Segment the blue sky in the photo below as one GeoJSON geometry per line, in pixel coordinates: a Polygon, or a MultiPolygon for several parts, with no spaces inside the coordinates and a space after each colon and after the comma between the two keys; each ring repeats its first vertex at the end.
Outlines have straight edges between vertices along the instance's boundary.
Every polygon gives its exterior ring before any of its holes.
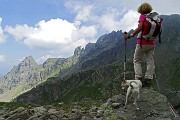
{"type": "Polygon", "coordinates": [[[90,42],[95,42],[102,35],[110,32],[114,30],[116,31],[119,30],[127,31],[136,27],[137,27],[137,21],[139,14],[135,11],[139,5],[144,2],[149,2],[152,6],[154,11],[156,11],[162,14],[170,15],[171,14],[180,14],[180,0],[162,0],[141,0],[75,0],[1,0],[0,3],[0,75],[5,74],[15,65],[17,65],[23,58],[27,56],[32,55],[36,61],[40,64],[44,62],[47,58],[54,57],[64,57],[66,58],[73,55],[74,49],[78,46],[84,46],[90,42]]]}

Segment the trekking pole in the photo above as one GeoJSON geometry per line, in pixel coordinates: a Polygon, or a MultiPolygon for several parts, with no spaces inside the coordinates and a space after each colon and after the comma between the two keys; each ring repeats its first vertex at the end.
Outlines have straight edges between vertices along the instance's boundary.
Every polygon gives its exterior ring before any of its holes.
{"type": "Polygon", "coordinates": [[[154,71],[154,75],[156,83],[158,90],[158,92],[160,92],[160,88],[159,85],[156,74],[154,71]]]}
{"type": "MultiPolygon", "coordinates": [[[[125,53],[124,58],[124,80],[126,80],[126,52],[127,40],[125,40],[124,45],[124,53],[125,51],[124,55],[125,53]]],[[[125,36],[127,33],[128,32],[124,32],[125,36]]]]}
{"type": "MultiPolygon", "coordinates": [[[[167,103],[168,101],[168,105],[171,111],[175,117],[176,118],[180,117],[179,116],[177,112],[174,108],[173,106],[169,101],[168,99],[167,103]]],[[[159,94],[160,92],[161,94],[160,89],[157,78],[155,71],[154,74],[157,86],[159,94]]]]}

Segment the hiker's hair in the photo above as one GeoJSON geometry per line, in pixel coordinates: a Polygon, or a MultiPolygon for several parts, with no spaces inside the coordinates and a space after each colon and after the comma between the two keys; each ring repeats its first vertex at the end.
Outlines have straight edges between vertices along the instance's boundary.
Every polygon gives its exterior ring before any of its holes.
{"type": "Polygon", "coordinates": [[[151,12],[152,10],[152,8],[150,4],[148,3],[144,3],[140,5],[137,10],[139,12],[137,13],[143,14],[147,14],[151,12]]]}

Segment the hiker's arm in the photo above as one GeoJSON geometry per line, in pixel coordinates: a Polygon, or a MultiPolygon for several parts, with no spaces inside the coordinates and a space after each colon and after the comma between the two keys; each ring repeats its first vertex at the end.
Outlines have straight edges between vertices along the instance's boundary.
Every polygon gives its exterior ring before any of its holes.
{"type": "Polygon", "coordinates": [[[142,29],[143,25],[143,22],[139,22],[138,26],[134,31],[132,34],[128,35],[129,34],[124,35],[124,38],[127,39],[131,38],[138,34],[142,29]]]}
{"type": "Polygon", "coordinates": [[[139,22],[138,26],[131,35],[133,35],[130,37],[133,37],[139,33],[142,29],[143,25],[143,22],[139,22]]]}

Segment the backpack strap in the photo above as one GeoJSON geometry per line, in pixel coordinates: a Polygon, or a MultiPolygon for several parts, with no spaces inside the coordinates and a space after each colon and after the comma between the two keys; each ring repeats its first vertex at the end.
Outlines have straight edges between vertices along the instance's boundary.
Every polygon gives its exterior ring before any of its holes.
{"type": "Polygon", "coordinates": [[[144,25],[145,19],[143,22],[141,34],[140,47],[141,49],[142,47],[142,41],[144,29],[144,25]]]}
{"type": "MultiPolygon", "coordinates": [[[[161,40],[162,28],[160,29],[159,38],[159,43],[161,43],[161,40]]],[[[162,26],[163,19],[161,18],[160,26],[161,24],[162,26]]]]}
{"type": "Polygon", "coordinates": [[[159,36],[159,43],[161,43],[161,37],[162,29],[160,29],[160,32],[158,38],[159,36]]]}

